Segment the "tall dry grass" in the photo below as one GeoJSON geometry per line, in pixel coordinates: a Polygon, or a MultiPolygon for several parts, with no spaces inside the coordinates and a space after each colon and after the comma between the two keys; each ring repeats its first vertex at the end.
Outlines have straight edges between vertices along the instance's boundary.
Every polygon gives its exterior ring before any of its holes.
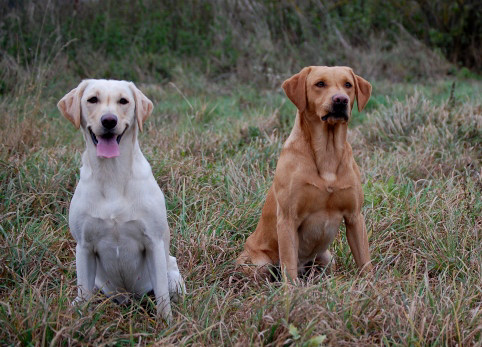
{"type": "MultiPolygon", "coordinates": [[[[38,98],[21,95],[16,100],[4,99],[0,105],[3,115],[0,133],[2,139],[0,181],[2,187],[1,228],[0,340],[7,344],[37,345],[83,344],[278,345],[317,345],[321,342],[330,345],[477,345],[481,334],[481,242],[481,102],[456,94],[454,102],[435,102],[426,96],[433,90],[450,89],[450,83],[439,83],[409,94],[406,98],[393,96],[370,111],[349,133],[355,156],[364,174],[365,212],[375,270],[370,276],[359,277],[342,229],[332,248],[337,264],[333,275],[316,274],[298,286],[273,282],[253,282],[235,270],[233,261],[257,223],[266,191],[270,184],[280,147],[292,124],[295,109],[287,104],[279,91],[258,92],[248,88],[225,97],[219,92],[231,87],[198,81],[201,89],[194,89],[192,79],[183,80],[180,76],[176,86],[144,86],[145,93],[157,103],[154,113],[140,139],[142,148],[166,196],[172,239],[171,251],[177,256],[188,290],[183,301],[174,306],[174,323],[169,327],[155,317],[152,299],[148,297],[120,306],[99,295],[84,307],[75,308],[68,305],[75,295],[74,242],[68,231],[67,210],[77,179],[83,145],[81,137],[55,110],[55,102],[64,91],[54,90],[38,98]],[[272,116],[281,120],[265,127],[261,126],[272,116]]],[[[480,92],[480,83],[464,86],[475,96],[480,92]]]]}

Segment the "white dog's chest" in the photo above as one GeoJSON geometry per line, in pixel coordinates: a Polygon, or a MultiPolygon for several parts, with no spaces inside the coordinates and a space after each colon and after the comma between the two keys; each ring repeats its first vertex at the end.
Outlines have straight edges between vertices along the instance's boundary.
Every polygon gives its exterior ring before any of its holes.
{"type": "Polygon", "coordinates": [[[140,192],[135,190],[136,187],[132,187],[129,184],[121,190],[115,184],[111,187],[93,183],[85,183],[80,181],[71,203],[71,213],[84,213],[91,217],[106,220],[112,220],[121,223],[135,219],[139,219],[139,212],[143,212],[147,207],[149,198],[139,199],[140,192]]]}
{"type": "Polygon", "coordinates": [[[129,246],[130,249],[138,248],[143,249],[148,241],[145,233],[146,229],[145,222],[138,220],[133,220],[125,222],[119,222],[115,219],[103,219],[89,216],[85,216],[84,222],[81,229],[82,235],[82,239],[80,242],[91,244],[95,252],[101,251],[105,248],[110,248],[113,246],[129,246]]]}
{"type": "Polygon", "coordinates": [[[157,185],[152,184],[152,189],[147,193],[144,188],[149,185],[136,184],[132,182],[121,189],[117,187],[99,189],[99,184],[89,182],[85,183],[81,179],[71,202],[69,220],[71,230],[78,243],[87,240],[95,243],[107,239],[114,240],[121,235],[140,242],[139,236],[147,229],[155,229],[165,219],[164,200],[162,193],[157,185]],[[137,228],[132,228],[132,223],[138,221],[137,228]]]}

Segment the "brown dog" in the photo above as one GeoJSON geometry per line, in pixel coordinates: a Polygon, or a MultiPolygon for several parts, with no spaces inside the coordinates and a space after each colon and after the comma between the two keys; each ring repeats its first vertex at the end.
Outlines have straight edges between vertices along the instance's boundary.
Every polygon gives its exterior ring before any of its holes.
{"type": "Polygon", "coordinates": [[[305,68],[284,82],[282,86],[289,99],[295,104],[298,110],[294,126],[289,137],[283,147],[277,166],[273,184],[268,193],[259,223],[254,233],[247,239],[244,250],[237,260],[237,264],[244,265],[250,263],[260,267],[272,264],[280,264],[282,272],[294,279],[305,264],[311,261],[322,266],[327,266],[332,258],[328,249],[335,237],[343,218],[345,222],[348,242],[358,267],[367,270],[371,268],[367,234],[364,219],[361,210],[363,202],[363,194],[358,166],[353,159],[351,145],[346,141],[347,133],[347,125],[356,97],[359,111],[365,107],[371,95],[371,84],[347,67],[334,67],[312,66],[305,68]]]}

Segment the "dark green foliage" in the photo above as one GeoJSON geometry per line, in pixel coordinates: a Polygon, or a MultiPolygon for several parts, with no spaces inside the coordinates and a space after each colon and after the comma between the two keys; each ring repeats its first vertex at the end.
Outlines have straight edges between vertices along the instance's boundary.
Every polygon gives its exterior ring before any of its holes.
{"type": "Polygon", "coordinates": [[[280,73],[283,78],[305,65],[321,64],[332,65],[350,65],[369,77],[381,77],[399,80],[418,79],[448,70],[421,66],[419,60],[437,64],[430,55],[416,55],[420,50],[411,40],[417,39],[443,53],[452,63],[461,64],[476,71],[481,69],[481,34],[480,5],[475,1],[399,1],[363,0],[342,2],[333,0],[319,1],[309,0],[296,2],[267,0],[223,2],[190,0],[172,1],[68,1],[55,0],[47,2],[19,1],[3,1],[0,5],[0,50],[2,54],[0,88],[2,94],[13,88],[13,81],[22,77],[21,69],[30,74],[43,63],[52,63],[65,55],[67,60],[62,67],[71,70],[76,77],[106,77],[150,81],[170,80],[168,71],[182,63],[214,79],[225,78],[233,73],[242,82],[279,85],[280,73]],[[366,61],[361,61],[360,54],[378,52],[378,57],[368,57],[366,61]]]}

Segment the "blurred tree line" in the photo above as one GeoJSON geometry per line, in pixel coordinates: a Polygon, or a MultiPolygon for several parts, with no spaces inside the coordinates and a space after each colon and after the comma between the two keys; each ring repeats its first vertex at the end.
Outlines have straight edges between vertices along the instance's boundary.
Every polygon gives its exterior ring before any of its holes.
{"type": "Polygon", "coordinates": [[[169,79],[171,67],[182,61],[185,66],[192,67],[209,76],[219,78],[232,73],[247,81],[263,79],[310,64],[351,64],[373,77],[414,79],[465,67],[477,73],[481,71],[482,2],[475,0],[352,0],[306,0],[300,1],[278,0],[141,0],[135,1],[115,0],[54,0],[46,1],[20,0],[0,0],[0,67],[3,68],[1,89],[7,88],[9,79],[31,73],[45,64],[61,66],[82,77],[91,75],[131,79],[169,79]],[[444,65],[444,61],[453,64],[451,69],[444,65]],[[376,69],[382,71],[381,75],[374,74],[376,69]],[[127,62],[132,68],[124,68],[127,62]],[[434,64],[440,67],[434,70],[434,64]]]}

